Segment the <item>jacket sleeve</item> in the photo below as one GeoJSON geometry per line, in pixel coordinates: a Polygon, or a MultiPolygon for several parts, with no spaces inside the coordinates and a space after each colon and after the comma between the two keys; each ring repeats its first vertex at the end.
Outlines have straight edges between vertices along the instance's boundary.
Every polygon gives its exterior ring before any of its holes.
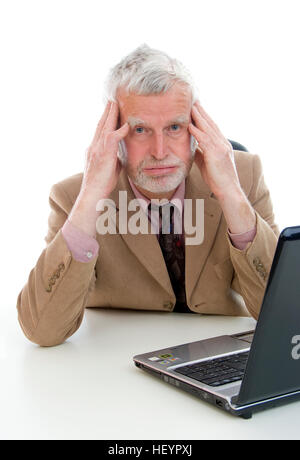
{"type": "Polygon", "coordinates": [[[277,244],[278,238],[280,232],[274,220],[273,208],[269,191],[265,183],[263,174],[261,161],[258,155],[253,155],[253,183],[248,198],[256,214],[256,234],[253,241],[247,244],[245,250],[240,250],[233,246],[228,235],[226,235],[230,250],[230,256],[235,272],[232,283],[232,289],[242,295],[249,313],[256,319],[258,318],[260,309],[277,244]]]}
{"type": "Polygon", "coordinates": [[[51,210],[48,221],[48,232],[45,238],[46,246],[29,275],[27,282],[20,293],[17,300],[18,320],[25,335],[29,340],[42,346],[53,346],[62,343],[78,329],[82,321],[88,296],[95,284],[95,271],[96,257],[85,263],[75,260],[68,248],[61,229],[67,218],[72,205],[60,184],[55,184],[51,189],[49,200],[51,210]]]}

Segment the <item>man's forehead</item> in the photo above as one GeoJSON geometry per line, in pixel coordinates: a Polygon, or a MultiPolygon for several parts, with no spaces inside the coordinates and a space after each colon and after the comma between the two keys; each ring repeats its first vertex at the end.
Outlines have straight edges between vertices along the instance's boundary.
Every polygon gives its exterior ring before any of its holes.
{"type": "Polygon", "coordinates": [[[133,93],[128,93],[123,90],[118,92],[118,96],[117,98],[119,105],[122,118],[127,121],[132,125],[139,124],[145,124],[160,120],[164,122],[177,122],[188,123],[192,105],[192,99],[190,89],[178,85],[175,86],[165,93],[149,95],[140,95],[133,93]]]}

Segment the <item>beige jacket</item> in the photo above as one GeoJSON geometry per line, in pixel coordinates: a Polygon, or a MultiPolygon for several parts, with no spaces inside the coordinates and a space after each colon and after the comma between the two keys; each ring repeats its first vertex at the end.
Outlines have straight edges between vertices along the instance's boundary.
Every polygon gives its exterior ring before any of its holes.
{"type": "MultiPolygon", "coordinates": [[[[100,247],[98,257],[86,263],[75,261],[60,231],[73,206],[80,189],[83,175],[79,173],[52,186],[49,199],[51,208],[48,233],[45,239],[47,245],[40,256],[17,300],[18,318],[25,335],[32,341],[43,346],[52,346],[63,342],[80,327],[85,307],[98,307],[172,312],[175,304],[175,297],[157,238],[155,234],[116,234],[96,235],[100,247]]],[[[185,198],[204,198],[204,239],[201,245],[186,245],[186,295],[189,308],[196,313],[248,316],[258,317],[259,312],[277,242],[279,231],[275,223],[270,196],[264,181],[261,162],[258,155],[234,150],[236,166],[241,185],[256,213],[257,232],[254,240],[242,251],[233,246],[227,233],[227,224],[218,201],[209,190],[195,164],[186,180],[185,198]]],[[[118,205],[119,190],[127,191],[128,201],[135,198],[124,170],[122,170],[118,183],[110,198],[118,205]]]]}

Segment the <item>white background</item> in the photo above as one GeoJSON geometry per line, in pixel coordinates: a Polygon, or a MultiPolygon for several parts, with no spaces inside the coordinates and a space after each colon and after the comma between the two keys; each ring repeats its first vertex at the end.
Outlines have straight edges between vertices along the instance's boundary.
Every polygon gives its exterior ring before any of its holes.
{"type": "Polygon", "coordinates": [[[190,69],[199,90],[201,103],[226,136],[243,144],[252,152],[261,155],[266,181],[271,193],[277,222],[280,228],[300,224],[300,210],[298,206],[299,148],[299,44],[300,40],[298,0],[225,0],[154,0],[148,1],[36,0],[0,0],[0,22],[1,70],[0,74],[1,172],[0,189],[1,211],[1,336],[0,347],[5,347],[6,319],[16,317],[15,303],[17,297],[44,246],[49,211],[48,196],[52,184],[83,170],[84,153],[92,138],[103,109],[103,84],[109,69],[123,57],[142,43],[162,50],[179,59],[190,69]]]}

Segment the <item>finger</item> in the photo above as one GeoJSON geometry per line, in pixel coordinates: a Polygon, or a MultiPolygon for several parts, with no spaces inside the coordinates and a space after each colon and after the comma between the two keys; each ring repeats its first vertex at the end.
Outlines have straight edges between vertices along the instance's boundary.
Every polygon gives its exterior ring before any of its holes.
{"type": "Polygon", "coordinates": [[[124,124],[123,124],[121,128],[120,128],[114,132],[116,138],[118,142],[127,136],[129,132],[130,128],[129,123],[127,122],[124,124]]]}
{"type": "Polygon", "coordinates": [[[116,130],[117,131],[113,131],[110,134],[116,142],[119,142],[127,136],[130,128],[129,123],[125,122],[124,125],[120,126],[122,127],[116,130]]]}
{"type": "Polygon", "coordinates": [[[198,143],[198,149],[203,153],[208,147],[211,142],[211,137],[206,132],[202,131],[195,126],[191,122],[188,126],[190,132],[196,139],[198,143]]]}
{"type": "Polygon", "coordinates": [[[206,121],[217,133],[221,134],[221,132],[219,128],[215,122],[214,122],[201,105],[199,101],[196,101],[195,105],[197,109],[200,114],[206,121]]]}
{"type": "Polygon", "coordinates": [[[93,138],[92,143],[93,143],[97,142],[99,138],[102,131],[103,127],[108,115],[110,109],[111,101],[107,101],[109,102],[107,104],[100,120],[98,123],[96,131],[93,138]]]}
{"type": "Polygon", "coordinates": [[[103,136],[99,139],[97,145],[96,143],[96,148],[101,146],[102,145],[106,146],[110,151],[110,149],[114,150],[117,146],[120,141],[128,135],[130,128],[129,124],[126,122],[122,127],[117,130],[108,132],[103,131],[103,136]]]}
{"type": "Polygon", "coordinates": [[[208,115],[198,101],[195,105],[196,105],[196,110],[202,119],[206,121],[208,127],[209,125],[212,130],[211,133],[215,132],[215,136],[211,135],[212,138],[219,142],[221,141],[221,142],[225,143],[230,150],[232,150],[232,147],[228,140],[226,139],[216,124],[208,115]],[[200,111],[199,112],[198,107],[200,107],[200,111]]]}
{"type": "Polygon", "coordinates": [[[197,128],[210,136],[215,139],[217,137],[217,133],[215,131],[203,117],[199,112],[195,106],[193,106],[192,109],[192,117],[194,121],[194,123],[197,128]]]}
{"type": "Polygon", "coordinates": [[[114,102],[112,102],[110,108],[107,118],[104,125],[103,130],[105,132],[110,132],[115,130],[116,129],[119,113],[119,107],[118,103],[114,102]]]}

